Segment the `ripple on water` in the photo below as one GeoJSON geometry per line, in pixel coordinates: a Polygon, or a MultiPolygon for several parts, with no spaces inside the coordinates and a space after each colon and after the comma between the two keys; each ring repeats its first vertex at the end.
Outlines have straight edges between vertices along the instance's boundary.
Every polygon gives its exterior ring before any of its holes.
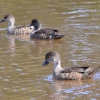
{"type": "Polygon", "coordinates": [[[20,89],[24,91],[27,89],[25,88],[20,89]]]}
{"type": "Polygon", "coordinates": [[[0,69],[4,70],[6,68],[4,67],[0,67],[0,69]]]}
{"type": "MultiPolygon", "coordinates": [[[[74,98],[72,99],[76,98],[75,99],[79,97],[79,96],[82,97],[86,95],[90,95],[91,100],[94,99],[91,97],[95,96],[99,96],[99,93],[98,92],[94,94],[93,90],[96,88],[96,82],[95,84],[96,80],[100,80],[100,73],[96,73],[93,79],[76,81],[77,80],[68,81],[70,80],[61,80],[63,81],[58,80],[54,80],[52,76],[52,75],[45,76],[44,79],[44,80],[49,82],[52,83],[51,86],[52,91],[56,91],[54,93],[55,96],[59,96],[58,95],[61,97],[64,96],[64,98],[70,98],[68,99],[72,98],[70,99],[74,98]]],[[[54,98],[52,94],[51,97],[52,98],[54,98]]],[[[88,98],[87,96],[85,99],[88,98]]],[[[94,90],[97,91],[97,90],[98,89],[94,90]]],[[[99,89],[98,90],[99,92],[99,89]]]]}
{"type": "Polygon", "coordinates": [[[31,98],[30,100],[37,100],[35,98],[31,98]]]}
{"type": "Polygon", "coordinates": [[[10,80],[8,79],[4,79],[5,82],[6,80],[6,82],[10,80]]]}
{"type": "Polygon", "coordinates": [[[17,70],[15,71],[22,72],[22,69],[18,69],[20,68],[16,69],[17,70]]]}
{"type": "Polygon", "coordinates": [[[100,80],[100,72],[99,72],[95,74],[93,78],[95,80],[100,80]]]}
{"type": "Polygon", "coordinates": [[[7,28],[0,28],[0,30],[7,30],[7,28]]]}
{"type": "Polygon", "coordinates": [[[81,91],[74,93],[75,91],[87,88],[94,86],[94,84],[85,84],[87,85],[78,86],[67,89],[64,89],[64,92],[68,94],[68,93],[72,93],[72,91],[75,95],[84,94],[88,94],[92,92],[90,91],[85,91],[79,92],[81,91]]]}
{"type": "Polygon", "coordinates": [[[54,83],[53,76],[51,75],[47,75],[49,76],[45,76],[44,79],[46,81],[51,82],[49,83],[54,83]]]}
{"type": "Polygon", "coordinates": [[[19,90],[15,89],[12,91],[16,92],[19,90]]]}

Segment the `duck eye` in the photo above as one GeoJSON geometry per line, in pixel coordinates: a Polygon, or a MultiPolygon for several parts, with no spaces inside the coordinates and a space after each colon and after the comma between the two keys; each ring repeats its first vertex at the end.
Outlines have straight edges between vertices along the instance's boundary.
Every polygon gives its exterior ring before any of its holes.
{"type": "Polygon", "coordinates": [[[50,58],[50,56],[47,57],[50,58]]]}
{"type": "Polygon", "coordinates": [[[5,19],[9,17],[7,16],[4,17],[5,19]]]}

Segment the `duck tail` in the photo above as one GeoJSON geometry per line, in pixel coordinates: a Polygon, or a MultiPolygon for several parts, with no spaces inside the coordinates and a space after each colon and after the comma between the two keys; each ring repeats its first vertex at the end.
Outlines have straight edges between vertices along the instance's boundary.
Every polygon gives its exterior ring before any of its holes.
{"type": "Polygon", "coordinates": [[[96,73],[100,68],[100,66],[94,69],[94,73],[96,73]]]}
{"type": "Polygon", "coordinates": [[[100,66],[96,68],[91,68],[93,69],[89,68],[85,73],[84,72],[83,79],[88,78],[92,78],[96,72],[100,69],[100,66]]]}
{"type": "Polygon", "coordinates": [[[55,38],[53,39],[60,39],[65,35],[57,35],[53,37],[55,38]]]}
{"type": "Polygon", "coordinates": [[[94,69],[90,74],[89,72],[90,77],[91,77],[95,76],[93,75],[97,73],[96,72],[100,69],[100,65],[99,67],[95,68],[94,69]]]}

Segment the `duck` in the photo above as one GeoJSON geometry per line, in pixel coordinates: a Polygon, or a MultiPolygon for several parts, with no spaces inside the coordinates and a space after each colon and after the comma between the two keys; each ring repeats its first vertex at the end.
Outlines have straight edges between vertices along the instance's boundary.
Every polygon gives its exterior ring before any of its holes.
{"type": "Polygon", "coordinates": [[[29,34],[34,30],[34,26],[30,25],[32,26],[26,25],[28,26],[15,26],[17,27],[14,26],[15,22],[15,19],[13,15],[7,14],[6,14],[2,20],[1,19],[0,23],[4,22],[8,22],[8,26],[7,31],[8,34],[29,34]]]}
{"type": "Polygon", "coordinates": [[[50,51],[52,52],[48,52],[45,56],[45,60],[43,64],[41,65],[44,66],[48,65],[51,61],[54,65],[53,74],[53,78],[59,80],[80,80],[85,79],[92,78],[97,71],[98,71],[100,67],[95,68],[87,66],[81,67],[69,67],[65,69],[61,67],[61,65],[60,54],[57,52],[56,52],[50,51]]]}
{"type": "Polygon", "coordinates": [[[60,39],[65,35],[60,34],[58,30],[54,29],[45,28],[41,28],[41,24],[40,23],[37,19],[34,19],[30,22],[32,23],[28,26],[34,26],[34,30],[31,32],[30,37],[32,39],[60,39]]]}

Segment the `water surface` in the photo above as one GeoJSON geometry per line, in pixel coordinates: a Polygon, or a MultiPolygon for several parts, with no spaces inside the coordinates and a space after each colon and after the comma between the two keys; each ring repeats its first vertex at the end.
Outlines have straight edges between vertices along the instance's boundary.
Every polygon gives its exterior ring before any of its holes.
{"type": "Polygon", "coordinates": [[[5,14],[12,14],[16,19],[15,25],[28,25],[33,18],[37,18],[41,23],[42,27],[58,29],[61,33],[66,36],[60,40],[30,40],[29,36],[10,36],[6,35],[6,31],[3,29],[7,27],[7,23],[0,23],[0,84],[0,98],[3,100],[99,100],[100,96],[100,70],[92,79],[79,81],[58,81],[53,79],[52,76],[53,64],[50,64],[46,67],[41,67],[42,62],[43,64],[45,54],[50,51],[56,51],[60,53],[62,61],[62,65],[64,68],[74,66],[89,66],[96,67],[100,66],[100,16],[100,0],[76,0],[78,1],[72,0],[59,0],[55,1],[49,0],[32,0],[34,1],[28,0],[19,0],[15,1],[11,0],[0,1],[1,7],[0,5],[1,12],[0,19],[2,19],[5,14]]]}

